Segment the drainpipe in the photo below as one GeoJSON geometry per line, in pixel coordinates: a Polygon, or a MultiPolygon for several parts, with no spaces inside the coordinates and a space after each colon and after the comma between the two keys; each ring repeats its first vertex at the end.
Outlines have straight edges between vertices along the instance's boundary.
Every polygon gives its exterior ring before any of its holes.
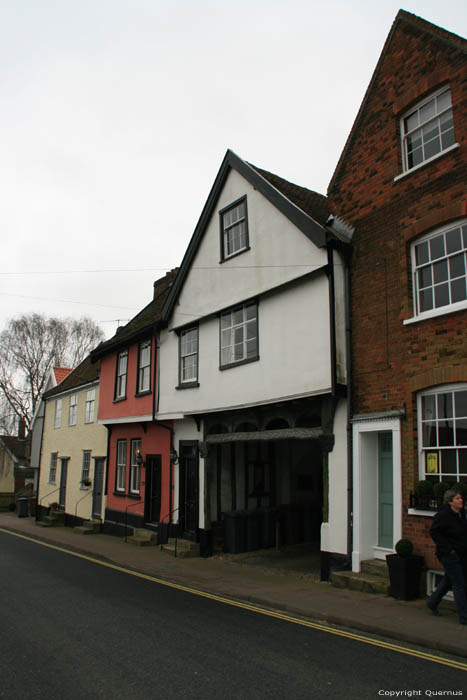
{"type": "Polygon", "coordinates": [[[344,260],[345,307],[346,341],[346,359],[347,381],[347,467],[348,471],[347,476],[347,506],[348,510],[347,535],[347,553],[352,568],[353,534],[353,438],[351,418],[352,416],[353,391],[352,366],[352,345],[350,303],[351,286],[350,277],[350,258],[351,252],[346,251],[343,256],[344,260]]]}
{"type": "Polygon", "coordinates": [[[334,398],[336,395],[337,377],[336,356],[336,330],[335,307],[335,287],[333,251],[332,243],[328,243],[327,249],[328,259],[329,300],[330,316],[330,352],[331,374],[331,393],[334,398]]]}

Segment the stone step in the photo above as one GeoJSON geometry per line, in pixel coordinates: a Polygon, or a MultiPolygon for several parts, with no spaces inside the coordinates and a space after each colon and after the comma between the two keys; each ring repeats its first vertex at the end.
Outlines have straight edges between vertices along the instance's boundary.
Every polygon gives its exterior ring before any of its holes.
{"type": "Polygon", "coordinates": [[[389,580],[388,568],[385,560],[370,559],[370,560],[361,561],[360,565],[361,569],[361,573],[368,574],[375,576],[380,576],[384,578],[389,580]]]}
{"type": "Polygon", "coordinates": [[[137,528],[133,530],[133,535],[127,538],[127,541],[131,544],[135,546],[153,546],[157,545],[158,541],[158,536],[155,532],[141,528],[137,528]]]}
{"type": "Polygon", "coordinates": [[[192,551],[199,552],[199,543],[194,542],[194,541],[181,538],[172,538],[172,537],[168,539],[168,545],[173,546],[177,545],[177,549],[191,550],[192,551]]]}
{"type": "Polygon", "coordinates": [[[169,554],[176,556],[180,558],[199,557],[200,553],[199,544],[193,543],[189,543],[192,545],[197,545],[194,547],[186,547],[178,542],[175,547],[175,543],[170,543],[162,544],[161,549],[169,554]]]}
{"type": "Polygon", "coordinates": [[[349,571],[341,571],[337,572],[333,572],[331,576],[331,582],[333,586],[340,588],[345,588],[369,593],[389,595],[389,580],[385,580],[385,578],[379,575],[374,575],[362,573],[357,573],[349,571]]]}
{"type": "Polygon", "coordinates": [[[79,526],[74,527],[73,530],[76,534],[90,535],[99,533],[101,526],[101,522],[97,520],[91,520],[89,521],[85,521],[79,526]]]}
{"type": "Polygon", "coordinates": [[[44,520],[38,520],[40,521],[36,521],[36,525],[42,527],[50,527],[55,523],[51,523],[44,520]]]}

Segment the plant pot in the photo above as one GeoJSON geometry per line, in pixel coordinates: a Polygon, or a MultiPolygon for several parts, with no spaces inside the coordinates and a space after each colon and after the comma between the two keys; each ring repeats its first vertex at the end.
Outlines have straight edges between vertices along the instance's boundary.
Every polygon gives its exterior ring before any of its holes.
{"type": "Polygon", "coordinates": [[[397,554],[385,555],[389,571],[390,585],[390,595],[396,598],[404,600],[412,600],[418,598],[420,591],[420,583],[424,560],[422,556],[413,555],[406,557],[402,557],[397,554]]]}

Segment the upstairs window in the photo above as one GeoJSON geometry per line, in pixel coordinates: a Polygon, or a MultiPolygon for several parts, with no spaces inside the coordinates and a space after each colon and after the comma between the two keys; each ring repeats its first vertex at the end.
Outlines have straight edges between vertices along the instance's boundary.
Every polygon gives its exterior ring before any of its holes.
{"type": "Polygon", "coordinates": [[[467,383],[453,386],[439,387],[435,390],[424,392],[418,397],[420,468],[421,478],[436,481],[440,480],[450,482],[467,481],[467,383]]]}
{"type": "Polygon", "coordinates": [[[83,450],[82,472],[81,479],[81,483],[84,484],[89,481],[90,472],[91,454],[91,450],[83,450]]]}
{"type": "Polygon", "coordinates": [[[467,302],[467,220],[445,228],[427,236],[412,245],[412,260],[415,303],[414,316],[431,316],[465,307],[467,302]]]}
{"type": "Polygon", "coordinates": [[[121,399],[126,398],[127,371],[128,361],[128,352],[129,351],[125,350],[118,353],[117,360],[117,371],[116,376],[115,395],[115,399],[121,399]]]}
{"type": "Polygon", "coordinates": [[[198,327],[182,331],[180,334],[179,349],[180,347],[180,385],[196,382],[198,378],[198,327]]]}
{"type": "Polygon", "coordinates": [[[60,428],[61,426],[62,404],[62,399],[57,399],[55,403],[55,412],[54,427],[56,428],[60,428]]]}
{"type": "Polygon", "coordinates": [[[78,399],[76,394],[70,396],[69,413],[69,425],[72,426],[76,425],[77,403],[78,399]]]}
{"type": "Polygon", "coordinates": [[[141,444],[141,439],[135,439],[131,441],[131,449],[130,482],[130,492],[134,494],[139,494],[140,488],[141,444]]]}
{"type": "Polygon", "coordinates": [[[248,249],[248,234],[247,205],[246,196],[228,207],[220,211],[221,233],[221,259],[224,260],[248,249]]]}
{"type": "Polygon", "coordinates": [[[242,362],[254,361],[258,359],[258,325],[257,302],[251,302],[225,312],[221,314],[220,321],[220,367],[224,368],[242,362]]]}
{"type": "Polygon", "coordinates": [[[151,353],[151,341],[145,341],[139,345],[138,387],[137,389],[138,393],[148,392],[150,389],[150,375],[151,353]]]}
{"type": "Polygon", "coordinates": [[[94,420],[95,398],[95,388],[87,391],[86,397],[85,410],[85,423],[92,423],[94,420]]]}
{"type": "Polygon", "coordinates": [[[435,157],[448,149],[455,144],[450,88],[444,88],[437,93],[431,96],[420,103],[403,117],[401,125],[403,148],[403,171],[408,171],[435,157]]]}
{"type": "Polygon", "coordinates": [[[115,490],[119,492],[124,492],[126,485],[126,460],[127,444],[126,440],[117,440],[116,478],[115,485],[115,490]]]}
{"type": "Polygon", "coordinates": [[[58,453],[54,451],[51,455],[49,473],[49,483],[55,483],[56,481],[57,461],[58,453]]]}

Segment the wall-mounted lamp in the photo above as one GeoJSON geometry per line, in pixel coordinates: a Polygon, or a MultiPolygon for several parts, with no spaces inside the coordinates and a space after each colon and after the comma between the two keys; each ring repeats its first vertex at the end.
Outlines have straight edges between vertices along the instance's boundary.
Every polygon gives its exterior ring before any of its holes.
{"type": "Polygon", "coordinates": [[[140,450],[138,449],[137,448],[135,462],[138,467],[144,466],[143,458],[140,450]]]}
{"type": "Polygon", "coordinates": [[[178,462],[178,454],[175,448],[171,448],[170,451],[170,460],[172,464],[177,464],[178,462]]]}

